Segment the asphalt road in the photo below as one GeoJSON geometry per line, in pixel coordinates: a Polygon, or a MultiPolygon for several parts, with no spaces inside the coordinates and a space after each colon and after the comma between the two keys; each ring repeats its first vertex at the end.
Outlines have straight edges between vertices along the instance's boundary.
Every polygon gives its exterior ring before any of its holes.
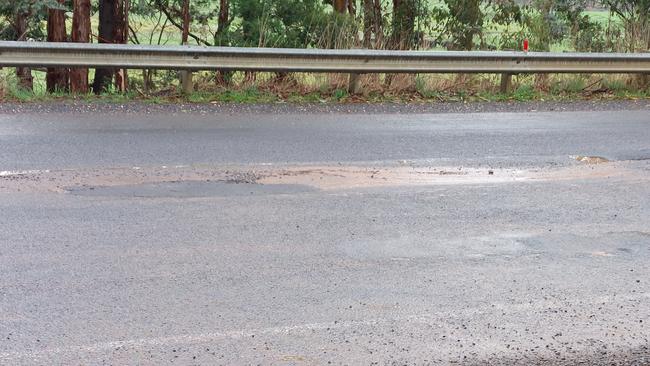
{"type": "Polygon", "coordinates": [[[649,365],[650,357],[650,108],[633,110],[493,113],[386,113],[369,107],[362,113],[330,113],[287,107],[280,113],[238,111],[222,114],[187,112],[90,113],[74,111],[0,113],[0,365],[95,365],[340,364],[649,365]]]}

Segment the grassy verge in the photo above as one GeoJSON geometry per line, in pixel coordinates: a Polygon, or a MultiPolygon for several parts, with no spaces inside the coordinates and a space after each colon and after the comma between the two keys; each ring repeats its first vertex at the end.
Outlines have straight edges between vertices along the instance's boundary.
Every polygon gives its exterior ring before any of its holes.
{"type": "Polygon", "coordinates": [[[647,80],[640,81],[635,75],[549,75],[543,78],[533,75],[514,76],[512,89],[506,93],[499,93],[499,77],[494,75],[398,75],[390,77],[383,75],[364,75],[361,81],[363,93],[351,96],[347,91],[347,75],[323,74],[297,74],[279,79],[273,74],[257,74],[255,81],[246,80],[244,75],[235,75],[228,85],[215,84],[213,73],[197,73],[195,91],[187,95],[181,94],[176,78],[168,77],[165,82],[166,88],[144,93],[137,73],[132,73],[130,92],[124,93],[109,91],[99,95],[91,94],[73,95],[61,92],[49,93],[45,91],[42,73],[35,72],[35,83],[33,92],[18,88],[13,71],[6,68],[0,78],[0,101],[11,102],[40,102],[75,101],[121,103],[136,101],[155,104],[160,103],[293,103],[385,103],[481,102],[544,101],[618,99],[650,99],[650,87],[647,80]]]}

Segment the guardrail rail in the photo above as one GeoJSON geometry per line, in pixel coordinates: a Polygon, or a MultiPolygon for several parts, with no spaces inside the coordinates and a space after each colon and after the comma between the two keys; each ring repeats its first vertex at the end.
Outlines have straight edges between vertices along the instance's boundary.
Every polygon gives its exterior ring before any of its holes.
{"type": "Polygon", "coordinates": [[[236,71],[303,72],[348,73],[352,75],[371,73],[502,73],[502,86],[508,86],[510,75],[525,73],[650,73],[650,53],[553,53],[493,51],[392,51],[355,49],[347,50],[253,48],[186,46],[162,46],[37,42],[0,41],[0,67],[75,67],[145,69],[167,69],[189,71],[211,70],[236,71]]]}

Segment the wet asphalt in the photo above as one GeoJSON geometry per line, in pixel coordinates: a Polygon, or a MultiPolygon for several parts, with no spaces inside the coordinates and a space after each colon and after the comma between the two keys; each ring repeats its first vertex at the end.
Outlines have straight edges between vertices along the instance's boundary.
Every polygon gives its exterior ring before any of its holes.
{"type": "Polygon", "coordinates": [[[580,105],[557,112],[519,104],[511,110],[437,111],[366,106],[347,111],[291,106],[252,108],[221,113],[162,107],[133,106],[126,112],[103,106],[4,106],[0,118],[0,184],[18,171],[37,170],[68,174],[102,169],[194,165],[235,168],[316,165],[481,167],[543,169],[578,166],[577,155],[601,157],[630,166],[631,175],[521,182],[342,188],[326,190],[298,185],[261,185],[251,181],[220,182],[175,180],[137,185],[127,183],[110,187],[69,186],[64,192],[23,189],[0,190],[0,365],[212,365],[253,364],[310,365],[333,364],[362,365],[650,365],[650,107],[613,104],[608,108],[580,105]]]}

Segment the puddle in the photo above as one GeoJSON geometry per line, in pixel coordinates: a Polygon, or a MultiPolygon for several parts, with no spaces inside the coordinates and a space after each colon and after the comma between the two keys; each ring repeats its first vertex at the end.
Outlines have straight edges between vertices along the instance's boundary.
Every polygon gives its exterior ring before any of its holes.
{"type": "Polygon", "coordinates": [[[226,197],[239,196],[252,196],[286,194],[291,194],[314,191],[316,189],[302,185],[288,185],[284,184],[266,185],[247,183],[214,182],[194,181],[186,181],[182,182],[171,182],[147,184],[95,187],[74,187],[65,190],[71,194],[81,196],[137,197],[154,198],[164,197],[169,198],[226,197]]]}
{"type": "Polygon", "coordinates": [[[391,186],[431,185],[448,184],[474,184],[515,182],[528,179],[527,175],[522,170],[459,168],[430,168],[398,167],[379,168],[363,167],[315,167],[286,168],[260,175],[257,182],[263,184],[299,184],[317,187],[324,190],[361,188],[391,186]]]}

